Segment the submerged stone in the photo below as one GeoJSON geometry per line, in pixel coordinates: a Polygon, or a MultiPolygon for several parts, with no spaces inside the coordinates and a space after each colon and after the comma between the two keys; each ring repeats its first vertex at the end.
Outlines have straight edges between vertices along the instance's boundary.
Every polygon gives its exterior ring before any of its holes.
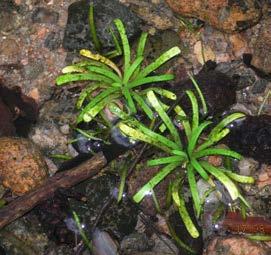
{"type": "Polygon", "coordinates": [[[251,157],[260,162],[271,164],[271,116],[267,115],[261,115],[259,116],[247,116],[246,119],[238,123],[238,125],[233,125],[230,133],[227,138],[227,142],[229,147],[247,157],[251,157]]]}
{"type": "MultiPolygon", "coordinates": [[[[136,36],[140,31],[139,24],[140,26],[140,21],[138,17],[134,14],[125,6],[121,4],[115,0],[106,0],[102,1],[96,0],[94,2],[94,19],[95,25],[97,32],[98,37],[104,47],[110,47],[114,46],[111,35],[110,30],[116,31],[113,23],[113,19],[120,18],[125,25],[126,31],[128,38],[136,36]]],[[[85,48],[90,49],[94,49],[93,43],[91,39],[90,33],[88,16],[89,12],[89,1],[85,0],[81,0],[83,1],[78,1],[70,5],[68,11],[68,19],[67,24],[65,29],[65,33],[63,43],[64,48],[71,51],[85,48]]]]}

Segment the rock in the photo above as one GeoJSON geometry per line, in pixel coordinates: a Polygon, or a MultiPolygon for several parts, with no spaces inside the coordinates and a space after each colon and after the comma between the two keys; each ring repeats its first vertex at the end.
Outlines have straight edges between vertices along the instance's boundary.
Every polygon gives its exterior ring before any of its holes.
{"type": "MultiPolygon", "coordinates": [[[[6,227],[0,230],[0,245],[5,248],[6,254],[19,255],[38,255],[49,254],[45,251],[50,244],[47,237],[44,233],[39,223],[35,217],[31,217],[28,213],[28,215],[20,218],[10,224],[6,227]]],[[[1,255],[5,255],[5,253],[0,253],[1,255]]]]}
{"type": "Polygon", "coordinates": [[[2,80],[0,80],[0,106],[1,110],[0,119],[0,136],[9,136],[16,135],[26,136],[32,124],[36,122],[38,115],[38,108],[34,100],[27,96],[22,93],[20,87],[14,87],[10,89],[4,86],[2,80]]]}
{"type": "Polygon", "coordinates": [[[253,54],[251,64],[252,65],[257,68],[263,72],[267,74],[271,74],[271,17],[267,17],[261,24],[261,27],[257,37],[253,46],[253,54]]]}
{"type": "MultiPolygon", "coordinates": [[[[106,175],[102,175],[95,179],[88,180],[78,185],[74,188],[75,192],[82,194],[86,197],[87,202],[85,203],[78,201],[74,200],[70,201],[71,209],[77,212],[80,219],[84,219],[84,222],[86,226],[86,231],[90,228],[92,228],[97,216],[99,217],[101,210],[110,199],[112,200],[112,193],[116,188],[118,184],[118,178],[113,175],[108,174],[106,175]]],[[[120,203],[118,204],[116,200],[113,197],[113,201],[110,203],[100,219],[98,224],[98,228],[102,231],[105,231],[111,234],[118,240],[121,240],[124,236],[128,235],[133,232],[136,225],[138,209],[125,199],[120,203]]]]}
{"type": "Polygon", "coordinates": [[[243,237],[237,236],[231,236],[229,237],[214,237],[214,238],[209,244],[203,255],[267,255],[271,252],[270,248],[268,248],[263,244],[251,241],[243,237]]]}
{"type": "MultiPolygon", "coordinates": [[[[125,6],[121,4],[116,0],[106,0],[102,1],[94,0],[94,20],[97,32],[98,37],[104,47],[110,47],[114,46],[109,30],[112,28],[116,31],[113,24],[113,19],[120,18],[125,25],[126,30],[128,38],[134,37],[136,35],[140,32],[140,21],[138,17],[134,14],[125,6]]],[[[88,18],[89,8],[89,1],[85,0],[81,0],[83,1],[78,1],[70,5],[68,11],[68,18],[67,25],[65,29],[65,33],[63,41],[63,47],[66,49],[71,51],[80,49],[87,48],[93,49],[93,43],[90,37],[89,24],[88,18]]]]}
{"type": "Polygon", "coordinates": [[[271,185],[271,165],[267,165],[263,164],[260,171],[258,178],[257,183],[258,188],[261,189],[264,187],[268,185],[271,185]]]}
{"type": "Polygon", "coordinates": [[[246,66],[243,62],[244,61],[236,60],[235,61],[224,63],[219,63],[216,68],[215,70],[223,73],[227,75],[232,79],[235,81],[237,90],[240,90],[254,85],[256,81],[257,77],[256,73],[250,68],[246,66]]]}
{"type": "Polygon", "coordinates": [[[251,158],[242,158],[238,163],[239,172],[241,175],[250,176],[254,175],[256,170],[258,169],[259,163],[251,158]]]}
{"type": "Polygon", "coordinates": [[[47,166],[39,150],[33,143],[26,139],[20,138],[12,138],[2,137],[0,140],[0,178],[2,181],[4,186],[11,189],[14,194],[21,195],[33,189],[41,184],[45,181],[48,176],[47,166]]]}
{"type": "Polygon", "coordinates": [[[59,18],[59,14],[57,12],[53,11],[50,10],[43,7],[39,7],[35,9],[32,14],[32,22],[35,23],[46,23],[53,24],[57,23],[59,18]]]}
{"type": "Polygon", "coordinates": [[[121,242],[121,249],[124,255],[125,254],[136,254],[139,252],[145,251],[149,251],[154,245],[154,242],[148,239],[148,237],[143,233],[133,233],[123,238],[125,239],[123,239],[121,242]]]}
{"type": "Polygon", "coordinates": [[[170,7],[176,12],[184,16],[193,17],[197,18],[204,21],[214,27],[224,32],[231,33],[249,28],[257,23],[261,17],[261,7],[258,1],[252,0],[235,1],[219,0],[220,1],[206,0],[202,1],[196,0],[192,1],[186,0],[166,0],[170,7]]]}
{"type": "MultiPolygon", "coordinates": [[[[209,61],[203,67],[201,71],[197,74],[194,77],[198,84],[204,96],[207,103],[208,109],[208,115],[212,116],[215,115],[220,114],[223,112],[236,102],[236,81],[229,76],[221,72],[216,70],[216,63],[209,61]]],[[[194,91],[197,96],[197,93],[191,80],[190,79],[176,84],[172,89],[173,92],[176,93],[177,97],[180,97],[181,99],[180,105],[188,112],[191,108],[191,104],[187,96],[183,96],[184,90],[190,89],[194,91]]]]}
{"type": "Polygon", "coordinates": [[[268,80],[262,79],[258,79],[254,84],[251,92],[254,94],[259,94],[264,93],[267,86],[269,82],[268,80]]]}
{"type": "Polygon", "coordinates": [[[267,115],[261,115],[259,116],[248,116],[244,119],[236,122],[231,129],[231,131],[227,137],[227,143],[230,148],[240,153],[245,156],[250,157],[260,162],[270,164],[271,162],[271,116],[267,115]]]}
{"type": "Polygon", "coordinates": [[[44,42],[44,46],[52,51],[57,49],[60,48],[62,41],[62,39],[60,33],[54,32],[50,32],[52,33],[49,33],[44,42]]]}

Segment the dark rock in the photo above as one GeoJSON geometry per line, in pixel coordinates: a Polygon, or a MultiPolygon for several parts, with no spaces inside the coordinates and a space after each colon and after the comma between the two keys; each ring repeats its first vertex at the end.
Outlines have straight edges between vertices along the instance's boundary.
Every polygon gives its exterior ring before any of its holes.
{"type": "MultiPolygon", "coordinates": [[[[104,1],[94,0],[94,20],[97,31],[97,35],[101,42],[104,47],[111,47],[114,45],[112,41],[111,35],[109,31],[112,27],[114,31],[115,29],[113,23],[113,19],[120,18],[125,25],[126,30],[128,38],[136,36],[140,31],[140,22],[139,18],[135,15],[126,7],[115,0],[102,0],[104,1]]],[[[70,50],[77,50],[85,48],[93,49],[93,44],[90,35],[88,18],[89,6],[89,0],[81,0],[83,1],[78,1],[70,5],[68,11],[68,19],[63,42],[63,48],[70,50]]]]}
{"type": "Polygon", "coordinates": [[[227,138],[227,143],[230,148],[240,153],[245,156],[254,158],[254,159],[263,163],[271,164],[271,116],[267,115],[261,115],[259,116],[247,116],[245,120],[235,123],[231,129],[231,131],[227,138]]]}
{"type": "MultiPolygon", "coordinates": [[[[83,203],[78,201],[71,201],[71,206],[72,210],[76,211],[80,219],[84,221],[87,229],[92,229],[97,217],[99,217],[101,210],[109,200],[111,200],[112,195],[111,195],[115,188],[118,187],[118,178],[112,175],[105,175],[99,177],[95,179],[88,180],[79,185],[75,188],[76,192],[83,193],[86,197],[87,202],[83,203]]],[[[119,205],[114,198],[107,206],[105,211],[101,216],[97,226],[101,230],[103,230],[109,233],[116,238],[120,240],[126,235],[132,233],[135,227],[137,219],[137,208],[135,207],[128,201],[123,200],[119,205]]]]}
{"type": "Polygon", "coordinates": [[[60,33],[54,32],[53,32],[49,33],[49,34],[45,40],[44,45],[44,46],[52,51],[57,49],[61,46],[62,40],[60,33]]]}
{"type": "Polygon", "coordinates": [[[255,84],[257,77],[255,71],[241,61],[233,61],[231,62],[219,63],[216,68],[215,70],[223,73],[228,76],[234,81],[236,85],[236,89],[239,90],[243,89],[247,87],[252,86],[255,84]]]}
{"type": "Polygon", "coordinates": [[[15,135],[15,129],[18,136],[19,135],[26,136],[32,124],[36,122],[38,115],[38,107],[34,100],[26,95],[22,94],[21,90],[18,86],[11,89],[4,86],[0,79],[0,106],[1,110],[0,119],[0,136],[4,136],[15,135]]]}
{"type": "Polygon", "coordinates": [[[252,89],[252,93],[255,94],[259,94],[264,93],[265,90],[267,86],[268,82],[268,81],[264,79],[260,79],[256,81],[252,89]]]}
{"type": "MultiPolygon", "coordinates": [[[[229,76],[215,69],[216,65],[213,61],[208,61],[201,71],[196,75],[194,77],[198,84],[204,96],[207,103],[208,109],[208,115],[212,116],[215,115],[220,114],[223,112],[236,102],[236,82],[229,76]]],[[[173,92],[175,92],[178,97],[182,99],[180,105],[182,105],[185,110],[189,111],[191,108],[191,104],[188,98],[185,94],[185,91],[189,89],[194,91],[195,95],[198,95],[191,80],[188,80],[181,83],[176,84],[173,88],[173,92]]]]}
{"type": "Polygon", "coordinates": [[[43,7],[39,7],[35,9],[32,14],[32,22],[35,23],[44,23],[55,24],[57,23],[59,18],[59,14],[57,12],[53,11],[50,10],[43,7]]]}
{"type": "Polygon", "coordinates": [[[42,227],[49,239],[59,244],[68,244],[73,245],[75,236],[73,231],[68,228],[65,222],[66,217],[70,217],[71,213],[69,209],[69,204],[67,196],[66,196],[60,192],[56,192],[53,197],[43,202],[34,209],[34,214],[36,214],[42,226],[42,227]]]}

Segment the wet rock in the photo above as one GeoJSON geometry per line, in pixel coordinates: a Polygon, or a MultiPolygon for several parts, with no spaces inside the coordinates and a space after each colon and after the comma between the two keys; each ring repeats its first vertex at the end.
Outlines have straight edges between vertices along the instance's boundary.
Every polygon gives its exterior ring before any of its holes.
{"type": "Polygon", "coordinates": [[[118,251],[118,247],[116,243],[108,233],[104,231],[100,231],[99,229],[95,229],[95,230],[93,233],[92,243],[93,245],[93,255],[119,255],[118,251]]]}
{"type": "Polygon", "coordinates": [[[80,236],[78,229],[71,215],[69,208],[69,202],[67,196],[60,191],[55,193],[52,197],[41,203],[35,208],[33,212],[37,217],[41,225],[43,230],[48,237],[48,239],[54,242],[59,245],[60,244],[64,244],[73,245],[75,240],[75,236],[80,236]],[[74,228],[69,227],[68,220],[74,223],[73,226],[74,228]]]}
{"type": "Polygon", "coordinates": [[[134,229],[136,224],[137,216],[137,208],[132,205],[129,201],[123,200],[119,205],[114,198],[112,199],[112,193],[118,185],[118,178],[112,175],[104,175],[94,179],[88,180],[76,186],[74,190],[85,195],[87,203],[83,203],[78,201],[71,201],[71,206],[72,210],[76,211],[79,217],[86,226],[86,229],[91,229],[96,219],[101,212],[101,210],[109,200],[112,200],[111,203],[109,203],[107,208],[101,216],[97,226],[100,230],[108,232],[114,238],[120,240],[126,235],[130,234],[134,229]]]}
{"type": "Polygon", "coordinates": [[[250,176],[254,175],[257,169],[258,169],[259,163],[251,158],[243,158],[238,162],[238,166],[239,172],[241,175],[250,176]]]}
{"type": "MultiPolygon", "coordinates": [[[[114,31],[116,31],[113,24],[113,20],[117,18],[121,19],[125,25],[126,30],[128,38],[136,36],[140,31],[140,22],[139,18],[135,15],[125,6],[121,4],[116,0],[108,0],[102,1],[94,0],[94,18],[98,36],[100,40],[104,47],[110,47],[114,46],[109,30],[109,29],[113,28],[114,31]]],[[[69,6],[68,12],[68,19],[67,24],[63,41],[63,48],[70,50],[77,50],[85,48],[93,49],[93,43],[90,37],[89,24],[88,19],[89,5],[89,1],[85,0],[81,0],[83,1],[78,1],[69,6]]]]}
{"type": "Polygon", "coordinates": [[[242,121],[238,123],[232,128],[230,133],[227,138],[227,143],[230,148],[244,155],[244,156],[251,157],[258,161],[271,164],[271,116],[267,115],[261,115],[259,116],[248,116],[242,121]]]}
{"type": "Polygon", "coordinates": [[[11,89],[5,87],[2,80],[0,80],[0,106],[1,110],[0,119],[0,136],[6,136],[13,135],[18,134],[16,135],[26,136],[32,124],[36,122],[38,115],[38,107],[34,100],[27,96],[22,93],[20,87],[15,87],[11,89]]]}
{"type": "Polygon", "coordinates": [[[271,74],[271,22],[271,17],[267,17],[261,24],[261,27],[257,37],[253,46],[253,54],[251,64],[252,65],[257,68],[263,72],[267,74],[271,74]]]}
{"type": "Polygon", "coordinates": [[[170,7],[176,12],[182,15],[190,17],[194,17],[204,21],[216,28],[225,32],[230,33],[243,30],[248,28],[256,24],[259,20],[261,16],[261,7],[258,2],[254,0],[234,1],[228,1],[224,0],[216,1],[209,0],[201,1],[192,1],[170,0],[166,0],[170,7]]]}
{"type": "Polygon", "coordinates": [[[48,177],[48,173],[47,166],[39,150],[33,143],[26,139],[20,138],[12,138],[2,137],[0,140],[0,178],[2,181],[4,186],[11,189],[13,193],[21,195],[29,191],[42,184],[48,177]]]}
{"type": "MultiPolygon", "coordinates": [[[[208,109],[208,115],[212,116],[223,112],[236,102],[236,81],[229,76],[221,72],[216,70],[216,63],[208,61],[201,71],[196,75],[194,77],[198,84],[204,96],[207,103],[208,109]]],[[[195,91],[194,85],[191,80],[187,80],[177,84],[172,88],[178,97],[182,97],[180,105],[181,105],[187,110],[191,109],[191,103],[184,94],[185,90],[190,89],[195,91]]],[[[194,93],[197,95],[197,92],[194,93]]]]}
{"type": "Polygon", "coordinates": [[[57,49],[60,48],[62,41],[62,39],[60,33],[54,32],[50,32],[52,33],[49,33],[44,42],[44,46],[51,50],[52,51],[57,49]]]}
{"type": "Polygon", "coordinates": [[[121,249],[124,254],[138,254],[138,252],[147,251],[148,251],[154,246],[154,242],[148,239],[148,237],[143,233],[133,233],[128,236],[124,237],[124,238],[121,242],[121,249]]]}
{"type": "Polygon", "coordinates": [[[203,255],[230,255],[228,254],[235,255],[267,255],[271,252],[270,248],[268,248],[263,244],[251,241],[245,238],[238,236],[233,236],[231,237],[216,237],[211,241],[203,255]]]}
{"type": "Polygon", "coordinates": [[[216,68],[216,70],[221,72],[227,75],[232,78],[235,82],[236,84],[236,88],[239,90],[246,88],[255,84],[257,77],[254,71],[250,68],[245,65],[242,61],[238,60],[234,61],[225,63],[219,63],[216,68]]]}
{"type": "Polygon", "coordinates": [[[32,22],[35,23],[46,23],[53,24],[57,23],[59,18],[59,14],[57,12],[53,11],[50,10],[43,7],[39,7],[35,9],[32,14],[32,22]]]}
{"type": "Polygon", "coordinates": [[[19,255],[38,255],[49,254],[45,252],[45,251],[49,244],[48,239],[42,230],[35,217],[30,217],[28,215],[19,219],[18,219],[4,228],[0,229],[0,245],[5,248],[6,254],[19,255]]]}

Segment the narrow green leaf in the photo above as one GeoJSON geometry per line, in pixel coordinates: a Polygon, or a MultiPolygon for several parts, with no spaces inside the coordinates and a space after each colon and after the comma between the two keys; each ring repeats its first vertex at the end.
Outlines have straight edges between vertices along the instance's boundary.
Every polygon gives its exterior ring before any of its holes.
{"type": "Polygon", "coordinates": [[[123,123],[119,123],[119,127],[122,132],[126,135],[130,136],[132,139],[136,140],[140,140],[144,142],[148,143],[155,146],[156,147],[161,149],[166,152],[170,152],[171,148],[168,146],[172,145],[167,142],[165,145],[165,141],[169,140],[165,138],[162,140],[156,139],[160,136],[158,134],[148,129],[143,131],[138,129],[133,128],[123,123]]]}
{"type": "Polygon", "coordinates": [[[134,92],[132,92],[132,96],[135,100],[139,106],[148,117],[151,121],[153,118],[153,112],[150,107],[146,104],[144,100],[141,96],[134,92]]]}
{"type": "Polygon", "coordinates": [[[240,194],[235,184],[231,181],[229,177],[221,171],[221,169],[215,167],[205,161],[200,161],[200,163],[203,167],[204,169],[210,173],[215,177],[225,186],[229,193],[232,199],[232,200],[236,200],[239,196],[240,194]]]}
{"type": "Polygon", "coordinates": [[[199,123],[199,114],[198,103],[196,98],[194,94],[191,90],[187,90],[186,93],[188,96],[191,102],[192,108],[192,132],[198,127],[199,123]]]}
{"type": "Polygon", "coordinates": [[[81,51],[80,49],[80,54],[83,56],[102,63],[111,68],[117,73],[119,77],[122,77],[121,71],[120,70],[115,63],[110,60],[110,59],[103,56],[99,54],[95,54],[90,51],[91,50],[82,49],[81,51]]]}
{"type": "Polygon", "coordinates": [[[241,113],[233,113],[226,117],[218,124],[213,128],[209,136],[209,138],[213,138],[215,136],[228,125],[232,122],[238,119],[245,117],[245,114],[241,113]]]}
{"type": "Polygon", "coordinates": [[[67,66],[62,69],[62,73],[64,74],[71,73],[86,73],[86,69],[87,68],[76,65],[70,65],[68,66],[67,66]]]}
{"type": "Polygon", "coordinates": [[[130,48],[128,39],[126,33],[126,31],[122,22],[120,19],[115,19],[114,22],[117,28],[120,35],[120,36],[122,43],[123,48],[124,62],[124,73],[126,73],[127,72],[130,65],[130,48]]]}
{"type": "Polygon", "coordinates": [[[127,175],[127,170],[128,170],[126,166],[124,166],[123,169],[122,169],[120,174],[121,176],[118,195],[117,201],[118,203],[122,200],[125,184],[125,183],[127,175]]]}
{"type": "Polygon", "coordinates": [[[194,150],[200,136],[205,128],[213,122],[207,121],[202,122],[199,126],[194,129],[193,130],[190,139],[188,143],[188,147],[187,150],[190,157],[192,156],[194,150]]]}
{"type": "Polygon", "coordinates": [[[194,170],[193,171],[193,166],[190,164],[188,164],[187,167],[187,173],[188,181],[192,197],[194,204],[194,206],[196,213],[197,218],[199,218],[201,210],[201,203],[197,187],[194,170]]]}
{"type": "Polygon", "coordinates": [[[177,98],[176,94],[175,94],[172,92],[168,90],[156,87],[152,87],[141,91],[140,93],[142,94],[146,94],[150,91],[152,90],[153,91],[157,94],[158,94],[164,97],[172,100],[176,100],[177,98]]]}
{"type": "Polygon", "coordinates": [[[188,74],[194,86],[195,87],[201,101],[204,115],[207,115],[208,111],[206,102],[204,97],[198,84],[194,78],[189,72],[188,74]]]}
{"type": "Polygon", "coordinates": [[[129,90],[127,87],[123,87],[122,90],[122,92],[127,102],[127,105],[129,109],[131,114],[135,114],[137,112],[133,99],[129,90]]]}
{"type": "Polygon", "coordinates": [[[80,73],[78,74],[66,74],[58,76],[56,80],[56,84],[59,86],[64,84],[67,83],[77,81],[84,81],[88,80],[93,81],[98,81],[108,83],[112,83],[112,80],[108,78],[107,78],[103,75],[92,74],[88,73],[80,73]]]}
{"type": "Polygon", "coordinates": [[[249,176],[240,175],[233,172],[229,170],[221,169],[221,171],[222,171],[229,177],[233,180],[240,183],[253,184],[255,183],[255,179],[253,177],[249,176]]]}
{"type": "Polygon", "coordinates": [[[163,164],[167,164],[177,162],[181,162],[179,163],[183,162],[186,157],[180,156],[171,156],[169,157],[164,157],[156,159],[150,160],[147,162],[148,167],[149,166],[154,166],[163,164]]]}
{"type": "Polygon", "coordinates": [[[186,114],[181,107],[177,105],[174,109],[178,116],[182,117],[184,119],[181,122],[184,128],[185,133],[188,140],[189,141],[191,136],[191,132],[192,132],[190,124],[186,114]]]}
{"type": "Polygon", "coordinates": [[[142,78],[137,78],[133,81],[128,84],[127,86],[130,88],[138,87],[139,86],[150,83],[165,81],[168,81],[174,79],[174,75],[170,74],[163,74],[165,75],[160,75],[150,76],[142,78]]]}
{"type": "Polygon", "coordinates": [[[89,8],[89,16],[88,14],[89,21],[89,25],[91,37],[92,37],[95,48],[96,51],[100,52],[101,50],[101,43],[98,38],[97,36],[95,24],[94,19],[94,6],[92,3],[89,8]]]}
{"type": "Polygon", "coordinates": [[[129,80],[132,76],[136,69],[139,67],[143,60],[143,57],[139,57],[129,66],[128,70],[124,73],[123,83],[125,87],[129,81],[129,80]]]}
{"type": "Polygon", "coordinates": [[[136,59],[137,58],[141,56],[143,56],[146,42],[148,34],[149,33],[143,32],[140,37],[138,44],[136,55],[136,59]]]}
{"type": "Polygon", "coordinates": [[[100,84],[98,83],[96,84],[92,84],[88,86],[88,87],[81,91],[80,95],[76,103],[76,108],[79,109],[81,108],[86,98],[94,91],[99,88],[100,88],[100,84]]]}
{"type": "Polygon", "coordinates": [[[138,76],[138,80],[139,78],[143,78],[145,77],[155,70],[157,69],[166,62],[175,56],[179,54],[180,54],[181,50],[180,51],[179,47],[174,47],[165,52],[152,63],[146,67],[142,71],[138,76]]]}
{"type": "Polygon", "coordinates": [[[178,144],[182,149],[182,144],[180,139],[179,134],[177,130],[171,120],[167,114],[163,109],[153,91],[149,91],[147,94],[148,99],[151,104],[155,110],[156,110],[160,117],[163,121],[169,130],[176,144],[178,144]]]}
{"type": "Polygon", "coordinates": [[[170,163],[159,171],[151,180],[147,183],[133,196],[133,200],[137,203],[139,203],[145,196],[150,194],[150,193],[158,183],[159,183],[169,174],[175,169],[179,166],[179,163],[170,163]]]}
{"type": "Polygon", "coordinates": [[[240,154],[234,151],[227,149],[213,148],[209,148],[211,149],[207,149],[199,151],[193,153],[193,157],[198,158],[199,158],[211,155],[221,155],[231,157],[239,160],[243,157],[240,154]]]}
{"type": "Polygon", "coordinates": [[[203,168],[201,165],[196,159],[192,158],[191,157],[190,162],[195,170],[196,170],[205,181],[208,181],[209,177],[207,173],[203,168]]]}
{"type": "Polygon", "coordinates": [[[119,76],[112,71],[111,70],[109,71],[101,67],[92,66],[88,66],[87,68],[89,71],[94,72],[98,74],[101,74],[108,78],[112,80],[112,84],[114,82],[118,83],[122,83],[122,81],[119,76]]]}
{"type": "Polygon", "coordinates": [[[214,136],[212,137],[208,137],[207,141],[202,144],[198,147],[197,146],[197,151],[200,151],[205,149],[215,144],[227,135],[230,131],[228,128],[225,128],[222,130],[214,136]]]}
{"type": "MultiPolygon", "coordinates": [[[[96,104],[91,108],[86,111],[84,108],[83,120],[86,122],[90,122],[97,114],[101,112],[110,101],[110,100],[112,97],[112,96],[110,96],[108,97],[103,99],[96,104]]],[[[114,95],[113,98],[115,98],[115,96],[114,95]]],[[[81,115],[80,113],[79,117],[81,115]]]]}
{"type": "Polygon", "coordinates": [[[173,183],[172,190],[172,196],[173,200],[177,207],[179,211],[179,213],[185,225],[187,230],[193,238],[197,238],[199,237],[199,233],[194,224],[186,208],[184,199],[180,196],[179,189],[180,184],[181,180],[178,179],[178,180],[173,183]]]}
{"type": "Polygon", "coordinates": [[[82,109],[80,115],[79,113],[78,120],[77,118],[78,123],[82,121],[83,120],[83,116],[88,112],[97,104],[102,100],[105,98],[107,98],[112,94],[116,97],[120,95],[117,93],[116,93],[118,90],[118,88],[109,88],[102,92],[98,95],[92,100],[91,100],[89,104],[88,104],[82,109]]]}

